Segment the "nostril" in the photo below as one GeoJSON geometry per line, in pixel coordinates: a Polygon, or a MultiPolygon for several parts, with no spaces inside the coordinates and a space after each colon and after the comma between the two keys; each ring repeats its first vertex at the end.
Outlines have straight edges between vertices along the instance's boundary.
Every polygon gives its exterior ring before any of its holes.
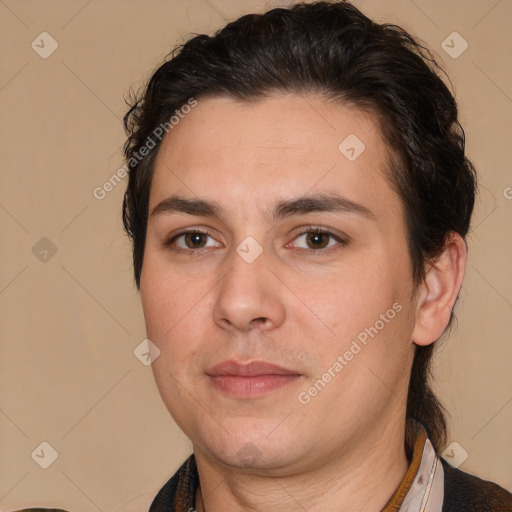
{"type": "Polygon", "coordinates": [[[260,318],[253,319],[251,322],[251,324],[259,325],[260,324],[266,324],[268,320],[266,317],[258,317],[260,318]]]}

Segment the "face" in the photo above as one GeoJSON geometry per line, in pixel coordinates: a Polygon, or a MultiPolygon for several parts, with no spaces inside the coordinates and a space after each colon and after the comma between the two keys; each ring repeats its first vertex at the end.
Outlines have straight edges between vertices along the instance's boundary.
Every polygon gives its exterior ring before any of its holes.
{"type": "Polygon", "coordinates": [[[194,445],[195,452],[233,467],[288,471],[320,465],[359,448],[386,425],[397,425],[404,414],[413,348],[411,337],[415,322],[412,275],[402,206],[387,177],[387,149],[373,116],[343,105],[330,103],[315,96],[275,95],[250,105],[221,97],[204,99],[165,136],[157,158],[150,194],[149,217],[141,283],[141,296],[148,337],[161,351],[152,366],[159,391],[170,413],[194,445]]]}

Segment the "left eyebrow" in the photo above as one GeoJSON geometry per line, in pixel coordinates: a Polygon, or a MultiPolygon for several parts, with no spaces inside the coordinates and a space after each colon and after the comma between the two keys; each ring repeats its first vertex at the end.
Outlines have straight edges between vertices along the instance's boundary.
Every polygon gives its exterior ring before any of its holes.
{"type": "MultiPolygon", "coordinates": [[[[370,219],[375,219],[375,215],[366,206],[339,195],[332,194],[315,194],[287,200],[282,200],[268,210],[265,216],[266,220],[272,223],[294,215],[306,215],[313,212],[326,212],[349,213],[357,214],[370,219]]],[[[182,196],[174,195],[163,200],[155,206],[149,216],[178,213],[222,219],[228,218],[222,207],[217,202],[204,199],[188,198],[182,196]]]]}
{"type": "Polygon", "coordinates": [[[336,194],[332,193],[330,194],[315,194],[290,200],[281,201],[267,213],[267,217],[270,221],[274,222],[293,215],[305,215],[312,212],[354,213],[373,220],[376,216],[366,207],[361,204],[336,194]]]}

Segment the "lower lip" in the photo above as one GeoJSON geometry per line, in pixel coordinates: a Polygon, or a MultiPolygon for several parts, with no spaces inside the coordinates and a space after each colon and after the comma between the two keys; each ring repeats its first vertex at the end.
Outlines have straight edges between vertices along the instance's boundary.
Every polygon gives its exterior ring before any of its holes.
{"type": "Polygon", "coordinates": [[[248,377],[235,375],[226,375],[208,376],[214,387],[228,395],[241,398],[254,398],[265,395],[271,392],[286,386],[300,379],[301,375],[279,375],[274,374],[270,375],[261,375],[248,377]]]}

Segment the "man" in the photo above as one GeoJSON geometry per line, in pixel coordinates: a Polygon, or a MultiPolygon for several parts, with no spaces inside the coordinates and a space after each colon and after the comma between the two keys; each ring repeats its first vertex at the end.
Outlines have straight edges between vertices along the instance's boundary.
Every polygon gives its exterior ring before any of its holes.
{"type": "Polygon", "coordinates": [[[135,281],[141,297],[157,386],[172,417],[193,443],[193,453],[157,495],[149,511],[424,511],[512,511],[512,495],[497,485],[455,469],[438,456],[447,437],[443,411],[429,385],[429,366],[435,343],[447,328],[463,279],[467,256],[466,237],[473,207],[476,181],[474,169],[464,154],[464,134],[458,122],[456,102],[436,72],[436,66],[429,53],[399,27],[376,24],[346,2],[318,2],[241,17],[212,36],[198,35],[187,42],[158,70],[124,119],[129,137],[124,152],[131,170],[123,207],[124,227],[132,240],[135,281]]]}

